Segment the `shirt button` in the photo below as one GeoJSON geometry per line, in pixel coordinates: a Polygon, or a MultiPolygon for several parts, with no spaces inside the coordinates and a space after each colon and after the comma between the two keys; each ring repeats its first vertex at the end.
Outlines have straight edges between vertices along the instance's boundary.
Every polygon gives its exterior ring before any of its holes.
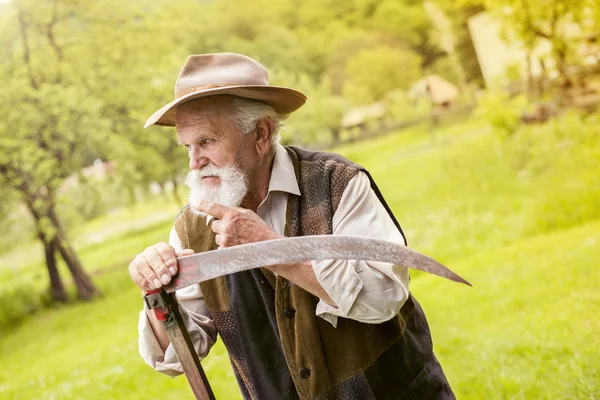
{"type": "Polygon", "coordinates": [[[311,372],[310,369],[306,368],[302,368],[300,371],[300,374],[301,378],[306,379],[309,377],[310,377],[311,372]]]}
{"type": "Polygon", "coordinates": [[[292,308],[285,308],[283,312],[283,313],[285,317],[290,319],[294,317],[296,310],[292,308]]]}

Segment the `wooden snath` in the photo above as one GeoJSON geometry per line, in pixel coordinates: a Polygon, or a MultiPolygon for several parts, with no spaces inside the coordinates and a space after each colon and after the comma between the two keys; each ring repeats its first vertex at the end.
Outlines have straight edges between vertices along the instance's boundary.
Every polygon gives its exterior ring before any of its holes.
{"type": "Polygon", "coordinates": [[[189,335],[187,331],[174,293],[168,293],[162,289],[149,291],[145,296],[145,300],[149,308],[153,310],[158,320],[162,322],[172,345],[177,355],[187,379],[197,400],[216,400],[194,348],[189,335]]]}

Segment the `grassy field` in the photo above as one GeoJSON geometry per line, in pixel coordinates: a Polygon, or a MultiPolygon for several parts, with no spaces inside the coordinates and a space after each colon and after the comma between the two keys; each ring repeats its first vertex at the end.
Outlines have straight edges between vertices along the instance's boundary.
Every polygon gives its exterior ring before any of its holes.
{"type": "MultiPolygon", "coordinates": [[[[600,140],[598,119],[567,116],[548,125],[525,128],[504,142],[478,123],[456,125],[439,132],[436,146],[430,146],[427,130],[420,128],[337,149],[370,169],[404,228],[411,246],[441,260],[475,285],[472,289],[421,274],[414,274],[410,287],[423,306],[431,325],[437,353],[455,391],[460,399],[600,399],[600,290],[600,140]]],[[[146,245],[167,238],[169,219],[109,238],[105,243],[83,246],[81,255],[86,263],[106,272],[95,277],[107,295],[97,302],[48,310],[9,330],[0,340],[0,399],[144,399],[154,396],[192,398],[184,378],[170,379],[155,373],[145,366],[137,352],[136,318],[142,303],[139,293],[129,282],[125,268],[130,258],[146,245]]],[[[219,398],[230,399],[239,397],[223,348],[218,345],[203,363],[219,398]]],[[[113,220],[99,221],[91,230],[103,231],[113,220]]],[[[139,218],[165,210],[148,208],[139,218]]]]}

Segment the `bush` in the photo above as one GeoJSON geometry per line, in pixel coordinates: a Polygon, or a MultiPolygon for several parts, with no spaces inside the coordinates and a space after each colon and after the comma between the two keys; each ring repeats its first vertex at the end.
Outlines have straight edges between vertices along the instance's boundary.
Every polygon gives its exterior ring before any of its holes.
{"type": "Polygon", "coordinates": [[[8,331],[24,318],[51,304],[50,296],[47,293],[36,291],[30,283],[21,283],[14,286],[7,285],[0,288],[0,332],[8,331]]]}
{"type": "Polygon", "coordinates": [[[386,100],[387,105],[386,118],[390,120],[390,122],[401,122],[410,121],[420,117],[428,117],[431,112],[431,102],[425,98],[421,98],[411,99],[404,90],[395,90],[388,93],[386,100]]]}
{"type": "Polygon", "coordinates": [[[512,98],[508,93],[502,92],[486,92],[478,101],[478,106],[474,115],[485,118],[495,130],[499,134],[501,138],[505,138],[511,136],[516,132],[520,125],[521,114],[527,110],[528,104],[526,97],[523,94],[512,98]]]}

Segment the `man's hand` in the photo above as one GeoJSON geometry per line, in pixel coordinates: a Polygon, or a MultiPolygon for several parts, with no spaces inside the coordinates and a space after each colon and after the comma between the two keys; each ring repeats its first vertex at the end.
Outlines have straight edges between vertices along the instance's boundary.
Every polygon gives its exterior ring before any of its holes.
{"type": "Polygon", "coordinates": [[[147,248],[141,253],[136,256],[129,266],[129,272],[132,280],[145,294],[150,290],[159,289],[161,286],[169,283],[178,270],[177,257],[194,254],[194,250],[186,249],[181,252],[176,253],[173,247],[163,242],[162,242],[147,248]]]}
{"type": "Polygon", "coordinates": [[[216,234],[215,240],[219,248],[274,239],[283,237],[271,230],[268,226],[257,214],[250,210],[238,207],[233,208],[210,202],[200,202],[192,205],[194,208],[216,218],[212,223],[212,229],[216,234]]]}

